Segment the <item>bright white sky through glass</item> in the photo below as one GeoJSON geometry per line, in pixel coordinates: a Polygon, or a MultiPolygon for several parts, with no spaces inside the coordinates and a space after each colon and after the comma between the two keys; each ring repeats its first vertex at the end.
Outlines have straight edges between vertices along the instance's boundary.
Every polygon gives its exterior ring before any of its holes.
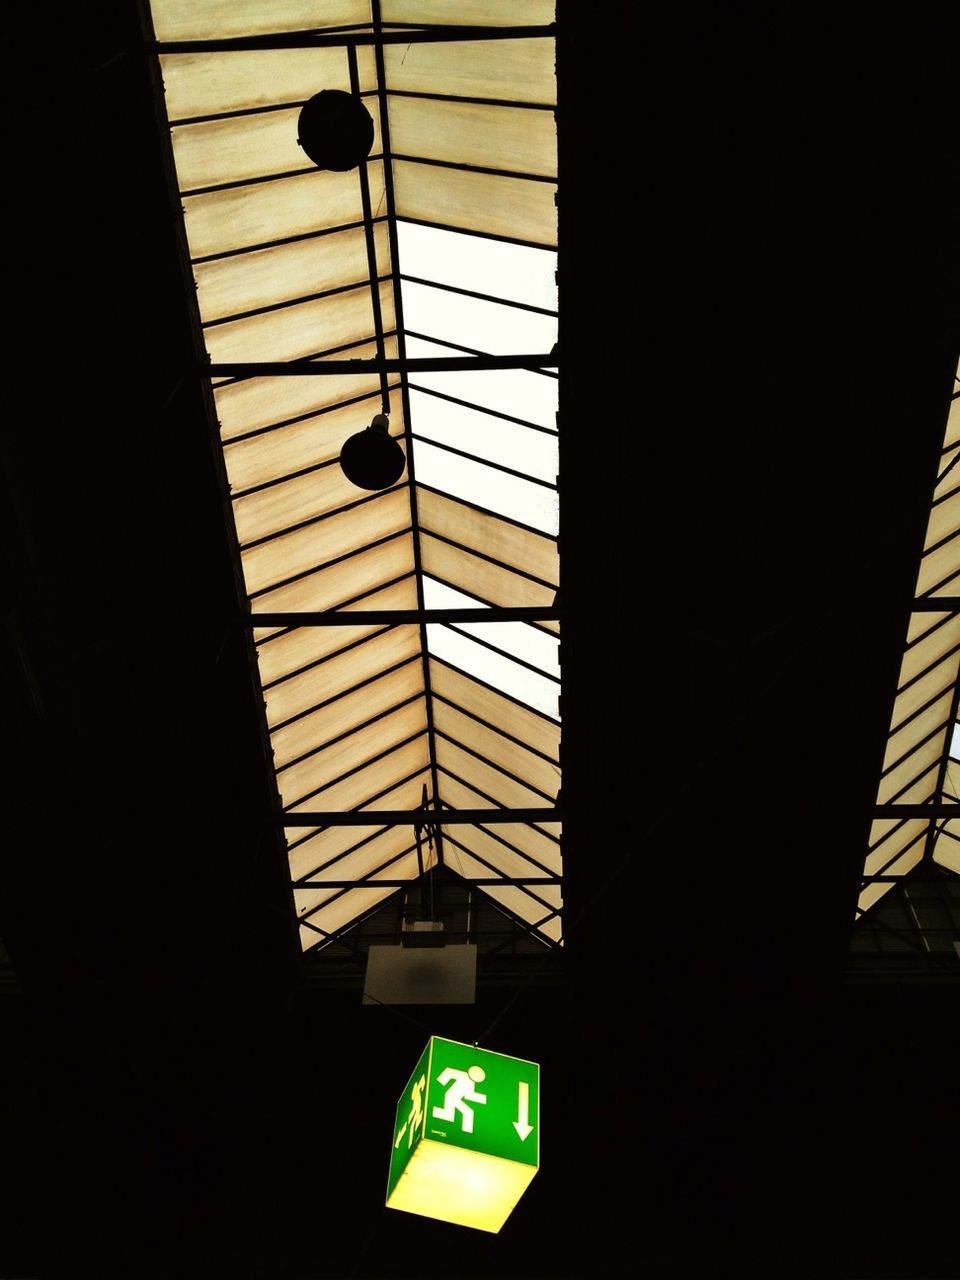
{"type": "Polygon", "coordinates": [[[398,225],[401,270],[404,274],[553,311],[557,309],[556,255],[553,251],[534,249],[456,232],[438,230],[400,221],[398,225]]]}
{"type": "MultiPolygon", "coordinates": [[[[428,626],[428,647],[431,652],[523,702],[559,721],[559,640],[531,626],[521,623],[470,624],[459,624],[462,631],[470,632],[540,668],[547,675],[539,675],[516,663],[507,663],[484,646],[473,643],[444,626],[428,626]]],[[[428,610],[464,606],[478,607],[479,601],[424,575],[424,601],[428,610]]]]}
{"type": "MultiPolygon", "coordinates": [[[[558,532],[556,378],[524,369],[415,375],[410,379],[410,416],[417,481],[554,536],[558,532]]],[[[398,223],[400,274],[461,288],[551,311],[556,310],[555,253],[414,225],[398,223]]],[[[550,352],[557,340],[556,317],[403,280],[404,330],[423,336],[406,338],[407,356],[451,355],[459,346],[489,354],[550,352]]],[[[520,622],[427,627],[428,650],[525,704],[559,720],[559,643],[553,635],[520,622]]],[[[478,604],[470,597],[426,577],[424,588],[427,608],[478,604]]]]}

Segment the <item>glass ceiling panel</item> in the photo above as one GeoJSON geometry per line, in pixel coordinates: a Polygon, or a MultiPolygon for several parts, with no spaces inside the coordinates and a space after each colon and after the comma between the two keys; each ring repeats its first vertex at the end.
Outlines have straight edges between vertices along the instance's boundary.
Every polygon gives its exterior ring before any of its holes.
{"type": "MultiPolygon", "coordinates": [[[[341,0],[318,8],[301,0],[152,0],[165,115],[202,335],[213,369],[212,394],[245,590],[254,614],[258,672],[280,808],[310,824],[284,827],[302,945],[322,946],[423,872],[413,841],[413,814],[424,794],[449,816],[458,808],[553,808],[559,791],[559,652],[557,620],[500,620],[498,607],[554,606],[558,584],[557,376],[543,367],[557,340],[555,52],[552,34],[438,42],[422,31],[399,43],[351,45],[346,32],[382,33],[370,0],[341,0]],[[374,145],[359,169],[316,170],[297,141],[300,108],[321,88],[360,93],[374,123],[374,145]],[[338,464],[341,445],[382,410],[407,456],[397,485],[373,494],[350,484],[338,464]],[[263,361],[396,360],[399,367],[297,376],[259,369],[263,361]],[[475,369],[403,372],[406,359],[478,358],[475,369]],[[411,812],[411,821],[347,825],[335,819],[358,809],[411,812]],[[534,356],[529,369],[483,369],[483,355],[534,356]],[[304,626],[295,615],[365,610],[360,625],[332,619],[304,626]],[[237,49],[217,43],[240,37],[274,37],[275,47],[237,49]],[[482,624],[442,614],[463,607],[491,612],[482,624]]],[[[551,945],[562,940],[559,822],[471,825],[447,820],[429,855],[470,879],[494,879],[482,891],[551,945]]],[[[509,26],[553,23],[554,5],[536,0],[522,7],[496,0],[385,0],[382,22],[509,26]]]]}
{"type": "Polygon", "coordinates": [[[418,439],[464,450],[472,456],[518,471],[532,479],[555,484],[559,467],[558,442],[555,434],[541,430],[534,430],[495,417],[487,413],[413,389],[409,393],[409,403],[418,439]]]}
{"type": "Polygon", "coordinates": [[[946,424],[944,450],[935,486],[906,644],[877,795],[877,804],[890,806],[890,818],[878,817],[873,821],[858,902],[860,915],[881,899],[897,881],[926,859],[960,873],[960,863],[948,808],[960,798],[960,732],[957,703],[960,698],[960,480],[955,463],[960,454],[953,448],[960,433],[960,370],[959,366],[946,424]],[[929,805],[929,816],[898,815],[897,806],[929,805]],[[943,609],[929,607],[942,599],[943,609]]]}
{"type": "Polygon", "coordinates": [[[418,278],[555,312],[557,308],[556,252],[442,230],[400,221],[397,228],[404,275],[418,278]]]}

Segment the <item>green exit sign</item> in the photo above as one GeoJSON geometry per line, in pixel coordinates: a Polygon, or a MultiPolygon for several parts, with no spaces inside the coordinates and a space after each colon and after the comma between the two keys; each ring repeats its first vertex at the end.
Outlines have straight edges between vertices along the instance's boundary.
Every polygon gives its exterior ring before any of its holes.
{"type": "Polygon", "coordinates": [[[430,1039],[398,1103],[391,1155],[386,1204],[393,1208],[493,1232],[499,1231],[539,1168],[539,1067],[536,1063],[435,1036],[430,1039]]]}

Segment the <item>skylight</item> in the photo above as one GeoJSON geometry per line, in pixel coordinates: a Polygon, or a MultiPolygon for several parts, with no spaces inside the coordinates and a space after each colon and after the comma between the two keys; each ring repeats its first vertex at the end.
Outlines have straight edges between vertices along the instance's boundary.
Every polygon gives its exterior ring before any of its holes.
{"type": "Polygon", "coordinates": [[[960,873],[960,816],[953,817],[953,807],[960,802],[960,726],[957,722],[960,699],[960,467],[960,373],[958,369],[935,486],[919,575],[877,797],[878,815],[872,825],[857,909],[861,913],[880,900],[890,888],[926,859],[960,873]]]}
{"type": "Polygon", "coordinates": [[[302,947],[322,947],[439,861],[471,881],[546,944],[562,942],[559,795],[558,436],[555,65],[552,4],[344,0],[322,7],[326,28],[314,28],[316,7],[293,0],[265,8],[249,0],[152,0],[177,188],[211,378],[211,406],[223,459],[285,836],[302,947]],[[330,87],[359,97],[375,122],[373,148],[358,170],[317,170],[296,141],[300,107],[330,87]],[[357,489],[337,462],[342,443],[382,412],[407,454],[402,480],[382,492],[357,489]],[[417,848],[413,817],[426,793],[437,833],[432,849],[417,848]],[[465,23],[453,33],[417,24],[465,23]]]}

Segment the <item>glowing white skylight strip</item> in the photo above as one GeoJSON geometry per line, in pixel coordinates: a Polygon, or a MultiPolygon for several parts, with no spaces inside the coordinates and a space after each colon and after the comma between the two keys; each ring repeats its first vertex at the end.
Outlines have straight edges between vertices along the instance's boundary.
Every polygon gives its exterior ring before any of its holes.
{"type": "Polygon", "coordinates": [[[551,310],[557,310],[556,255],[554,251],[521,246],[451,231],[435,229],[401,221],[397,223],[401,265],[405,274],[447,285],[551,310]]]}

